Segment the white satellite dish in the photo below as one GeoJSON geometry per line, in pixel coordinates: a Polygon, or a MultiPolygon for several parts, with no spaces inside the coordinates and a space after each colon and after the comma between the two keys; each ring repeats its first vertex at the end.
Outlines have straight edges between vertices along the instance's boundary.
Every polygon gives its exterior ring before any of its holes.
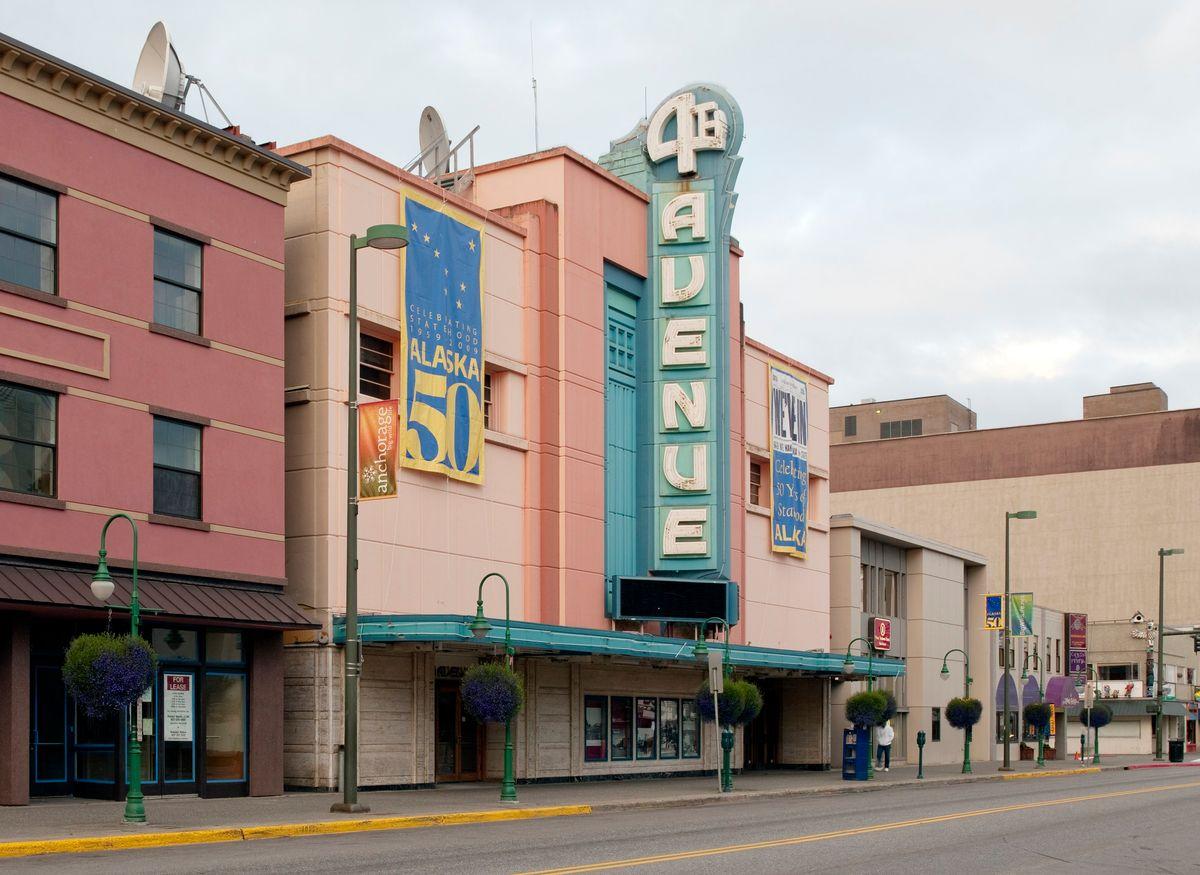
{"type": "Polygon", "coordinates": [[[439,114],[433,106],[427,106],[422,112],[419,125],[420,162],[425,172],[426,177],[439,176],[449,172],[450,154],[450,143],[443,123],[439,114]]]}
{"type": "Polygon", "coordinates": [[[184,108],[186,92],[189,84],[178,55],[171,42],[165,22],[159,21],[153,25],[145,42],[134,73],[133,86],[135,91],[160,102],[169,109],[179,111],[184,108]]]}

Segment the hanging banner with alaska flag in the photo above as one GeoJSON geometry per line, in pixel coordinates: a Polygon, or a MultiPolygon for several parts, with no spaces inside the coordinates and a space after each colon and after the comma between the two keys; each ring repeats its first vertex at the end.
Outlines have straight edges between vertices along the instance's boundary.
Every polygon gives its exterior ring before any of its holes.
{"type": "Polygon", "coordinates": [[[786,553],[803,559],[806,554],[808,482],[808,412],[807,383],[797,374],[772,362],[768,370],[769,389],[771,509],[772,513],[772,551],[786,553]]]}
{"type": "Polygon", "coordinates": [[[434,472],[472,483],[482,482],[484,433],[482,403],[484,366],[482,328],[482,224],[471,225],[412,197],[405,198],[405,221],[409,230],[409,244],[406,248],[402,300],[406,353],[402,390],[405,430],[401,462],[404,466],[434,472]]]}

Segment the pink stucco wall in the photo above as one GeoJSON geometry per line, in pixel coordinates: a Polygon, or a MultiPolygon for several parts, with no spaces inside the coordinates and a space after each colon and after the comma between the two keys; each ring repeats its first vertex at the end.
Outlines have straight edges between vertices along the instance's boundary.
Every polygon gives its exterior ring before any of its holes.
{"type": "MultiPolygon", "coordinates": [[[[16,382],[29,377],[65,387],[59,403],[58,495],[65,509],[47,509],[0,501],[0,552],[7,548],[93,558],[105,513],[119,509],[145,517],[152,512],[152,406],[214,421],[203,432],[202,486],[203,522],[239,531],[200,531],[144,522],[140,528],[140,560],[204,574],[277,578],[283,577],[283,271],[251,256],[283,262],[283,207],[183,164],[197,156],[180,149],[180,164],[1,94],[4,135],[0,137],[0,164],[68,188],[58,199],[58,295],[65,308],[0,290],[0,307],[32,318],[0,314],[0,346],[17,349],[17,355],[0,355],[0,371],[16,382]],[[203,346],[148,331],[153,311],[153,226],[146,216],[214,239],[203,251],[202,333],[213,346],[203,346]],[[105,343],[109,357],[107,374],[82,373],[79,368],[102,371],[105,343]]],[[[114,534],[110,552],[117,559],[128,556],[128,539],[114,534]]]]}

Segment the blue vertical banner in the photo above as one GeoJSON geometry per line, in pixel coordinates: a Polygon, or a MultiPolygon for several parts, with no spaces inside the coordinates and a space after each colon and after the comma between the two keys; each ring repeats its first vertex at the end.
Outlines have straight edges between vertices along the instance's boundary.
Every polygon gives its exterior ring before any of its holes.
{"type": "Polygon", "coordinates": [[[401,465],[473,483],[482,482],[484,437],[483,414],[483,275],[482,228],[460,220],[411,197],[405,199],[405,221],[409,230],[409,244],[406,248],[401,307],[406,352],[401,391],[405,423],[401,465]]]}
{"type": "Polygon", "coordinates": [[[803,559],[806,555],[808,488],[808,411],[807,384],[797,373],[771,362],[768,369],[769,411],[771,439],[771,459],[770,468],[772,524],[771,551],[789,554],[803,559]]]}

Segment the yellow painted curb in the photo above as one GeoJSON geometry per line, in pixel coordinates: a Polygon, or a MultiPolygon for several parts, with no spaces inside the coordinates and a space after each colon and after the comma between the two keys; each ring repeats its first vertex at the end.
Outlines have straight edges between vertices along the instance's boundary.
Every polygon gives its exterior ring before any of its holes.
{"type": "Polygon", "coordinates": [[[591,813],[591,805],[573,805],[520,809],[516,808],[475,812],[464,812],[428,815],[385,817],[280,825],[248,827],[241,830],[245,840],[268,839],[286,837],[321,835],[376,830],[387,830],[493,822],[562,816],[586,815],[591,813]]]}
{"type": "Polygon", "coordinates": [[[388,830],[494,822],[590,814],[593,810],[588,804],[424,815],[386,817],[247,827],[219,828],[183,831],[10,842],[0,843],[0,859],[53,854],[86,853],[157,847],[335,834],[377,830],[388,830]]]}
{"type": "Polygon", "coordinates": [[[1091,773],[1097,773],[1102,771],[1101,767],[1093,767],[1082,768],[1049,770],[1008,774],[1001,776],[1003,780],[1010,780],[1075,775],[1091,773]]]}

